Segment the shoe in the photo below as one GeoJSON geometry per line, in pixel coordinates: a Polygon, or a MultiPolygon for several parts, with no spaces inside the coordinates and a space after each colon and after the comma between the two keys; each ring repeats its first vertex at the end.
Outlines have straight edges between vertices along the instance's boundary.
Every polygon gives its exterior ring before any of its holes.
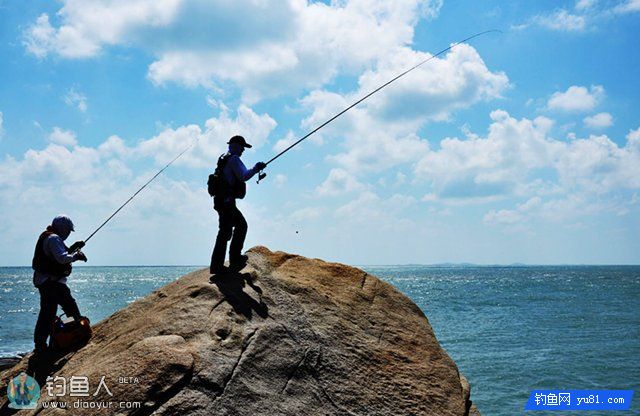
{"type": "Polygon", "coordinates": [[[238,257],[231,259],[229,268],[234,271],[239,271],[243,269],[246,265],[248,260],[248,256],[246,255],[242,255],[238,257]]]}
{"type": "Polygon", "coordinates": [[[210,267],[210,273],[213,275],[220,275],[227,274],[230,272],[229,268],[223,265],[224,266],[214,266],[210,267]]]}

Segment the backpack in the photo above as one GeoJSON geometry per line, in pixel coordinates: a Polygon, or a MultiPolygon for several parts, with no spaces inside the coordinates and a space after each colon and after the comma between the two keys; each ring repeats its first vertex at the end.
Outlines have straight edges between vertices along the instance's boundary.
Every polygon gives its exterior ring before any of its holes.
{"type": "Polygon", "coordinates": [[[219,157],[216,168],[213,174],[210,174],[207,183],[209,195],[215,198],[218,197],[223,197],[230,196],[234,198],[242,199],[246,194],[246,185],[244,181],[237,181],[234,186],[229,185],[225,179],[223,171],[227,163],[231,156],[228,152],[219,157]]]}
{"type": "Polygon", "coordinates": [[[222,196],[227,187],[228,187],[223,174],[223,170],[227,163],[231,155],[226,153],[219,157],[216,168],[213,174],[209,175],[207,183],[208,188],[208,192],[211,197],[222,196]]]}

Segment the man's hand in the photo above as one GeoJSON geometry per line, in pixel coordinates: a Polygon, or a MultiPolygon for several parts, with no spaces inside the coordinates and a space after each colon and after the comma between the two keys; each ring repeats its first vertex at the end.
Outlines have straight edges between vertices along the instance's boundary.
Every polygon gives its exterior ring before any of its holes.
{"type": "Polygon", "coordinates": [[[70,246],[68,250],[70,253],[74,253],[75,251],[79,250],[85,246],[85,242],[83,241],[77,241],[70,246]]]}
{"type": "Polygon", "coordinates": [[[266,164],[263,162],[259,162],[255,164],[254,169],[257,171],[262,171],[265,167],[266,169],[266,164]]]}
{"type": "Polygon", "coordinates": [[[74,254],[75,261],[76,260],[81,260],[79,261],[87,262],[87,258],[85,254],[83,252],[79,251],[74,254]]]}

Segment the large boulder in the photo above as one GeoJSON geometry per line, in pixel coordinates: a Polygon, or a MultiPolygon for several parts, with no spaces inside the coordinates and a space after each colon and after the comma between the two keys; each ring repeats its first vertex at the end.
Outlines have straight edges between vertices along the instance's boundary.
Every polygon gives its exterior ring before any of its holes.
{"type": "Polygon", "coordinates": [[[59,357],[44,368],[29,354],[16,365],[0,374],[1,405],[6,412],[6,382],[21,371],[34,372],[42,384],[47,375],[65,377],[67,384],[72,376],[88,376],[90,388],[88,397],[71,396],[68,389],[64,396],[50,397],[43,385],[39,410],[45,414],[62,412],[51,408],[52,401],[66,404],[65,414],[86,414],[103,401],[101,414],[239,415],[457,415],[479,414],[469,400],[470,388],[452,360],[440,346],[423,312],[409,299],[392,286],[357,268],[280,252],[257,246],[248,251],[249,265],[239,273],[211,279],[207,269],[193,272],[134,302],[96,325],[91,342],[78,351],[59,357]],[[93,396],[103,376],[106,387],[93,396]]]}

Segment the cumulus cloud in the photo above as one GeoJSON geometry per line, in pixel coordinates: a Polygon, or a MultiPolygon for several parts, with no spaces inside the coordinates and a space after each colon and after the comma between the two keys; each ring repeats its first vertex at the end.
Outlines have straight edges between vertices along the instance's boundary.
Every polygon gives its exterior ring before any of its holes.
{"type": "Polygon", "coordinates": [[[104,45],[115,45],[122,42],[140,28],[156,28],[166,26],[176,16],[181,0],[161,0],[103,1],[96,0],[90,1],[66,0],[57,14],[61,22],[58,27],[53,27],[47,14],[41,14],[33,25],[26,30],[24,41],[27,51],[41,58],[52,53],[68,58],[82,58],[94,56],[99,53],[104,45]]]}
{"type": "MultiPolygon", "coordinates": [[[[357,177],[370,172],[379,172],[397,165],[415,162],[429,150],[428,142],[414,133],[429,120],[441,120],[450,118],[456,109],[468,107],[480,101],[498,98],[509,85],[506,75],[489,71],[475,49],[467,45],[460,45],[441,58],[435,58],[426,67],[418,69],[386,90],[380,92],[325,127],[318,135],[326,141],[334,139],[343,150],[330,155],[326,158],[357,177]]],[[[310,129],[317,126],[359,98],[391,78],[404,68],[429,56],[403,48],[398,54],[392,55],[374,71],[368,71],[360,77],[358,90],[344,96],[323,90],[315,90],[301,100],[302,107],[310,111],[310,115],[302,121],[303,129],[310,129]]]]}
{"type": "Polygon", "coordinates": [[[551,110],[557,110],[569,112],[576,111],[589,111],[594,109],[595,107],[604,96],[605,92],[603,87],[599,85],[593,85],[588,89],[583,86],[571,86],[564,92],[555,92],[550,98],[547,103],[548,108],[551,110]]]}
{"type": "Polygon", "coordinates": [[[267,114],[256,114],[251,108],[240,104],[234,118],[226,106],[222,105],[219,116],[208,119],[204,124],[204,128],[194,124],[182,126],[175,128],[167,128],[157,135],[147,140],[140,142],[136,148],[137,153],[154,158],[158,164],[165,164],[193,143],[193,149],[187,153],[175,163],[197,167],[210,167],[219,156],[226,151],[228,138],[241,133],[254,148],[261,148],[266,142],[269,134],[278,124],[267,114]]]}
{"type": "Polygon", "coordinates": [[[85,113],[87,110],[87,97],[83,94],[77,91],[73,87],[64,95],[63,99],[66,105],[77,108],[80,112],[85,113]]]}
{"type": "Polygon", "coordinates": [[[555,187],[566,194],[577,192],[598,195],[623,189],[637,189],[640,185],[640,134],[634,131],[628,135],[626,146],[620,147],[605,135],[576,138],[569,142],[553,139],[550,135],[552,121],[544,117],[517,120],[504,111],[498,110],[491,113],[492,123],[485,138],[469,133],[466,139],[448,138],[441,141],[440,149],[430,151],[415,164],[416,177],[430,183],[433,190],[425,200],[435,200],[479,198],[526,196],[532,194],[543,195],[555,187]],[[542,170],[554,172],[557,177],[557,183],[541,182],[539,178],[535,178],[535,173],[542,170]]]}
{"type": "Polygon", "coordinates": [[[132,0],[127,2],[95,0],[65,0],[53,24],[47,14],[43,14],[24,32],[24,43],[28,52],[41,58],[53,53],[68,58],[85,58],[95,56],[111,45],[130,45],[144,49],[157,58],[149,67],[149,77],[154,83],[178,82],[187,85],[214,86],[218,83],[230,81],[240,86],[249,102],[262,96],[305,87],[318,87],[331,79],[340,71],[357,71],[378,60],[399,47],[410,45],[417,20],[435,17],[442,4],[442,0],[405,0],[393,2],[378,0],[352,0],[328,4],[295,0],[281,0],[276,4],[251,0],[229,1],[173,0],[132,0]]]}
{"type": "MultiPolygon", "coordinates": [[[[467,107],[479,101],[499,98],[509,85],[508,78],[504,72],[491,72],[476,50],[471,45],[459,44],[443,58],[436,58],[394,83],[392,88],[386,89],[371,97],[367,105],[373,112],[388,119],[429,119],[442,120],[447,119],[454,110],[467,107]]],[[[409,67],[428,58],[428,54],[411,50],[410,48],[402,48],[379,63],[375,70],[366,71],[359,79],[360,89],[358,96],[373,90],[409,67]]]]}
{"type": "Polygon", "coordinates": [[[51,143],[53,143],[68,147],[72,147],[77,144],[76,135],[73,131],[61,129],[60,127],[54,127],[51,133],[49,134],[48,139],[51,143]]]}
{"type": "Polygon", "coordinates": [[[591,116],[586,117],[582,120],[586,126],[593,129],[604,128],[609,127],[613,125],[613,118],[611,114],[606,112],[602,112],[591,116]]]}
{"type": "Polygon", "coordinates": [[[516,120],[503,110],[496,110],[491,113],[492,122],[487,138],[482,138],[469,133],[466,139],[446,138],[440,142],[440,149],[428,152],[415,164],[415,172],[417,176],[430,182],[436,195],[441,198],[453,199],[474,197],[481,198],[510,195],[518,191],[519,184],[526,181],[526,172],[549,164],[556,150],[556,144],[548,139],[547,135],[554,123],[546,117],[539,117],[533,120],[524,119],[516,120]]]}
{"type": "MultiPolygon", "coordinates": [[[[0,224],[0,228],[5,236],[0,249],[7,251],[18,235],[22,244],[24,235],[31,233],[35,236],[58,212],[66,212],[74,217],[79,233],[86,236],[92,226],[96,226],[155,173],[157,168],[149,165],[149,161],[165,162],[165,157],[175,157],[173,150],[183,149],[184,141],[198,135],[204,146],[216,147],[218,142],[225,144],[232,132],[242,131],[253,145],[264,145],[268,132],[276,124],[266,115],[258,115],[249,108],[241,106],[232,116],[226,107],[220,114],[205,121],[204,126],[184,126],[168,129],[152,138],[128,145],[120,137],[112,135],[96,146],[83,145],[74,132],[56,126],[48,136],[48,142],[43,148],[26,150],[20,157],[6,156],[0,160],[0,211],[19,220],[0,224]]],[[[167,251],[167,246],[151,247],[157,243],[144,236],[162,231],[164,244],[177,249],[179,245],[193,247],[199,254],[188,261],[206,258],[210,245],[211,234],[203,231],[203,226],[213,228],[210,201],[200,181],[196,186],[173,178],[169,175],[161,175],[152,185],[145,189],[143,197],[138,198],[116,218],[94,243],[110,240],[114,246],[97,256],[104,262],[158,262],[157,252],[167,251]],[[126,251],[135,251],[131,244],[142,239],[150,245],[141,258],[132,258],[126,251]],[[104,256],[115,256],[115,261],[104,256]]],[[[187,166],[203,166],[209,150],[198,147],[185,154],[187,166]]],[[[162,261],[168,263],[183,263],[186,259],[174,258],[170,248],[162,261]]],[[[206,160],[208,168],[213,165],[218,154],[212,153],[213,158],[206,160]]]]}
{"type": "Polygon", "coordinates": [[[352,193],[363,189],[364,187],[352,174],[343,169],[337,168],[333,168],[330,172],[327,178],[321,185],[316,188],[316,194],[319,196],[334,196],[346,193],[352,193]]]}
{"type": "Polygon", "coordinates": [[[563,146],[562,151],[557,156],[554,166],[557,171],[560,184],[567,189],[576,189],[583,190],[596,194],[602,194],[620,189],[637,189],[640,185],[640,141],[635,139],[631,136],[624,147],[619,146],[605,135],[592,135],[587,138],[574,140],[563,146]]]}

